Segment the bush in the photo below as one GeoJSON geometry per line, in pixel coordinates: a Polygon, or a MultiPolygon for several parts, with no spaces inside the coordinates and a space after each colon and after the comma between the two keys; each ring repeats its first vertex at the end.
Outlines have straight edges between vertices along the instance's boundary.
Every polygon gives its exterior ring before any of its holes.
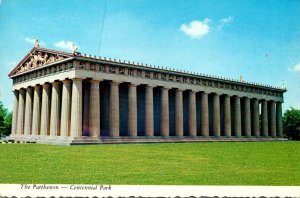
{"type": "Polygon", "coordinates": [[[290,139],[295,140],[300,140],[300,110],[293,108],[291,108],[285,112],[283,118],[283,131],[284,135],[290,139]]]}

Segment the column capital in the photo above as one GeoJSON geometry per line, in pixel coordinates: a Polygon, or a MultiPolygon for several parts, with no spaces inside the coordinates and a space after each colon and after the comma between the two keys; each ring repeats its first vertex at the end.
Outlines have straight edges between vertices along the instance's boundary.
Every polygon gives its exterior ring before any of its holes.
{"type": "Polygon", "coordinates": [[[155,86],[154,85],[150,85],[148,84],[144,87],[148,88],[152,88],[152,90],[155,86]]]}
{"type": "Polygon", "coordinates": [[[137,84],[132,83],[128,84],[128,87],[137,87],[139,85],[137,84]]]}
{"type": "Polygon", "coordinates": [[[65,79],[61,81],[64,83],[71,83],[72,80],[70,79],[65,79]]]}
{"type": "Polygon", "coordinates": [[[109,82],[111,85],[119,85],[121,83],[118,81],[113,81],[109,82]]]}
{"type": "Polygon", "coordinates": [[[46,83],[42,85],[44,89],[48,89],[51,85],[50,83],[46,83]]]}
{"type": "Polygon", "coordinates": [[[26,91],[31,92],[33,91],[33,87],[30,86],[26,88],[26,91]]]}
{"type": "Polygon", "coordinates": [[[25,88],[21,88],[19,91],[19,92],[23,92],[23,93],[27,90],[25,88]]]}
{"type": "Polygon", "coordinates": [[[180,89],[176,89],[176,92],[182,92],[184,91],[180,89]]]}
{"type": "Polygon", "coordinates": [[[38,89],[37,90],[42,88],[42,85],[38,84],[37,83],[34,87],[34,89],[38,89]]]}
{"type": "Polygon", "coordinates": [[[92,83],[100,83],[102,81],[98,80],[90,79],[89,82],[92,83]]]}
{"type": "Polygon", "coordinates": [[[164,87],[159,88],[163,91],[164,90],[168,91],[170,89],[166,87],[164,87]]]}
{"type": "Polygon", "coordinates": [[[60,85],[61,85],[61,81],[55,81],[51,84],[55,87],[56,87],[60,85]]]}
{"type": "Polygon", "coordinates": [[[83,79],[81,78],[73,78],[69,80],[80,82],[78,81],[83,81],[83,79]]]}
{"type": "Polygon", "coordinates": [[[13,90],[14,95],[15,94],[18,94],[19,92],[19,90],[13,90]]]}

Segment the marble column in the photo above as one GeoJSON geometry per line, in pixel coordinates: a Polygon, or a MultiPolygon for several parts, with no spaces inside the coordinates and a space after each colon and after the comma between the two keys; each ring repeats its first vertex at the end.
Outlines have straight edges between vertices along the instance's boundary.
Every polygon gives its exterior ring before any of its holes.
{"type": "Polygon", "coordinates": [[[137,90],[136,92],[137,85],[133,84],[129,84],[128,95],[128,130],[129,136],[135,137],[136,135],[137,137],[137,90]]]}
{"type": "Polygon", "coordinates": [[[247,137],[251,137],[251,117],[250,104],[250,100],[249,98],[245,98],[244,101],[244,126],[245,134],[247,137]]]}
{"type": "Polygon", "coordinates": [[[61,87],[61,82],[53,82],[52,85],[52,92],[51,107],[50,126],[50,136],[54,137],[55,136],[59,136],[60,134],[60,119],[61,97],[61,91],[60,93],[61,87]]]}
{"type": "Polygon", "coordinates": [[[12,127],[11,136],[15,136],[17,133],[17,128],[18,114],[19,98],[19,91],[17,90],[12,91],[14,92],[14,99],[12,119],[12,127]]]}
{"type": "Polygon", "coordinates": [[[264,137],[268,137],[268,113],[267,102],[266,100],[262,100],[261,105],[261,116],[262,130],[262,134],[264,137]]]}
{"type": "Polygon", "coordinates": [[[226,137],[231,137],[231,109],[230,96],[226,95],[224,95],[224,132],[226,137]]]}
{"type": "Polygon", "coordinates": [[[96,80],[90,80],[90,97],[89,106],[90,110],[89,119],[89,129],[90,133],[93,138],[99,138],[100,136],[100,81],[96,80]]]}
{"type": "Polygon", "coordinates": [[[175,102],[176,106],[175,106],[176,126],[176,136],[183,136],[183,97],[182,95],[183,91],[181,90],[176,90],[175,102]]]}
{"type": "Polygon", "coordinates": [[[196,112],[196,93],[194,91],[190,91],[189,94],[189,135],[193,137],[196,137],[197,135],[197,129],[196,112]]]}
{"type": "Polygon", "coordinates": [[[32,107],[33,93],[33,89],[32,87],[28,87],[26,90],[26,102],[25,113],[24,130],[24,135],[31,135],[32,123],[32,107]]]}
{"type": "Polygon", "coordinates": [[[276,118],[275,103],[274,101],[270,101],[269,104],[269,114],[268,112],[270,127],[270,132],[272,137],[276,137],[276,118]]]}
{"type": "Polygon", "coordinates": [[[40,85],[36,85],[34,88],[34,93],[33,110],[32,127],[32,134],[33,136],[40,135],[40,131],[41,113],[41,103],[40,103],[42,95],[41,93],[42,89],[42,86],[40,85]]]}
{"type": "Polygon", "coordinates": [[[153,87],[149,86],[146,86],[145,89],[145,132],[146,136],[154,136],[154,120],[153,103],[153,87]]]}
{"type": "Polygon", "coordinates": [[[237,137],[241,137],[241,110],[240,101],[240,97],[236,96],[234,98],[234,126],[235,136],[237,137]]]}
{"type": "Polygon", "coordinates": [[[209,137],[209,122],[208,118],[209,120],[208,103],[208,94],[204,92],[202,92],[201,95],[201,130],[202,136],[207,137],[209,137]]]}
{"type": "Polygon", "coordinates": [[[163,88],[165,87],[161,88],[161,124],[160,128],[161,130],[161,135],[167,137],[165,136],[169,136],[169,103],[168,92],[168,88],[163,88]]]}
{"type": "Polygon", "coordinates": [[[110,82],[110,96],[109,115],[109,124],[110,136],[113,137],[118,137],[119,135],[119,83],[117,82],[110,82]]]}
{"type": "Polygon", "coordinates": [[[71,108],[72,86],[72,81],[68,79],[64,80],[63,81],[62,94],[62,98],[61,115],[60,136],[63,138],[70,136],[70,130],[71,112],[71,108]]]}
{"type": "Polygon", "coordinates": [[[17,128],[17,134],[19,135],[23,135],[24,133],[24,124],[25,108],[26,92],[26,90],[24,89],[20,89],[19,92],[19,102],[18,111],[17,128]]]}
{"type": "Polygon", "coordinates": [[[50,113],[51,95],[51,84],[47,84],[49,83],[43,85],[42,97],[42,101],[41,118],[41,127],[40,134],[45,136],[49,135],[50,123],[50,113]]]}
{"type": "Polygon", "coordinates": [[[281,102],[277,102],[276,105],[276,128],[277,136],[282,137],[283,137],[282,124],[282,104],[281,102]]]}
{"type": "Polygon", "coordinates": [[[71,117],[70,136],[73,138],[81,138],[82,136],[82,79],[79,79],[75,78],[77,79],[72,79],[72,93],[71,112],[71,117]]]}
{"type": "Polygon", "coordinates": [[[260,135],[260,131],[259,116],[259,103],[258,99],[253,99],[253,104],[252,108],[253,107],[252,111],[253,119],[253,132],[254,136],[259,137],[260,135]]]}
{"type": "Polygon", "coordinates": [[[213,97],[213,133],[215,137],[220,137],[220,101],[219,97],[220,98],[219,94],[214,94],[213,97]]]}
{"type": "Polygon", "coordinates": [[[83,94],[83,112],[82,110],[83,118],[83,128],[82,135],[85,136],[91,136],[90,127],[89,119],[90,113],[90,106],[89,108],[90,102],[90,82],[87,80],[83,80],[83,90],[82,88],[83,94]]]}

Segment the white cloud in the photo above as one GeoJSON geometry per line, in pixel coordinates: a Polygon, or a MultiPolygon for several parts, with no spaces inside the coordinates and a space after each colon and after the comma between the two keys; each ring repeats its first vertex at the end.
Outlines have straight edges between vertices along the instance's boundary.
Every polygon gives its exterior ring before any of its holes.
{"type": "Polygon", "coordinates": [[[219,31],[223,28],[224,25],[232,23],[234,20],[234,18],[230,16],[226,18],[223,18],[219,21],[219,25],[217,27],[219,31]]]}
{"type": "MultiPolygon", "coordinates": [[[[35,38],[24,37],[26,38],[24,40],[29,43],[33,45],[35,44],[35,38]]],[[[39,41],[40,45],[46,46],[45,45],[45,43],[43,41],[39,41]]]]}
{"type": "MultiPolygon", "coordinates": [[[[55,43],[54,42],[54,46],[59,48],[68,50],[72,51],[73,49],[73,43],[75,42],[70,41],[66,41],[62,40],[60,41],[59,41],[55,43]]],[[[79,47],[77,44],[76,47],[77,45],[79,49],[79,47]]]]}
{"type": "Polygon", "coordinates": [[[289,69],[289,71],[298,72],[300,72],[300,61],[299,63],[295,65],[292,69],[289,69]]]}
{"type": "Polygon", "coordinates": [[[208,33],[210,28],[208,24],[209,24],[210,20],[211,19],[206,18],[202,21],[200,21],[196,20],[192,21],[188,24],[182,24],[180,28],[181,31],[192,38],[200,38],[208,33]]]}

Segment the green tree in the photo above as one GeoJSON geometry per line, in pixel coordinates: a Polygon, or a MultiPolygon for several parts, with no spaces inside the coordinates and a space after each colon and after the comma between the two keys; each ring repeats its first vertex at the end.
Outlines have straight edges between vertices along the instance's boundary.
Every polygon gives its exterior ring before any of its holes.
{"type": "Polygon", "coordinates": [[[287,138],[295,140],[300,140],[300,110],[293,108],[291,108],[285,112],[283,118],[283,132],[287,138]]]}
{"type": "Polygon", "coordinates": [[[7,112],[9,111],[4,107],[2,102],[0,100],[0,136],[7,135],[9,135],[11,130],[12,118],[12,114],[11,112],[7,112]]]}
{"type": "Polygon", "coordinates": [[[12,112],[11,112],[7,113],[7,114],[4,120],[4,129],[5,127],[4,135],[9,135],[11,133],[12,121],[12,112]]]}

